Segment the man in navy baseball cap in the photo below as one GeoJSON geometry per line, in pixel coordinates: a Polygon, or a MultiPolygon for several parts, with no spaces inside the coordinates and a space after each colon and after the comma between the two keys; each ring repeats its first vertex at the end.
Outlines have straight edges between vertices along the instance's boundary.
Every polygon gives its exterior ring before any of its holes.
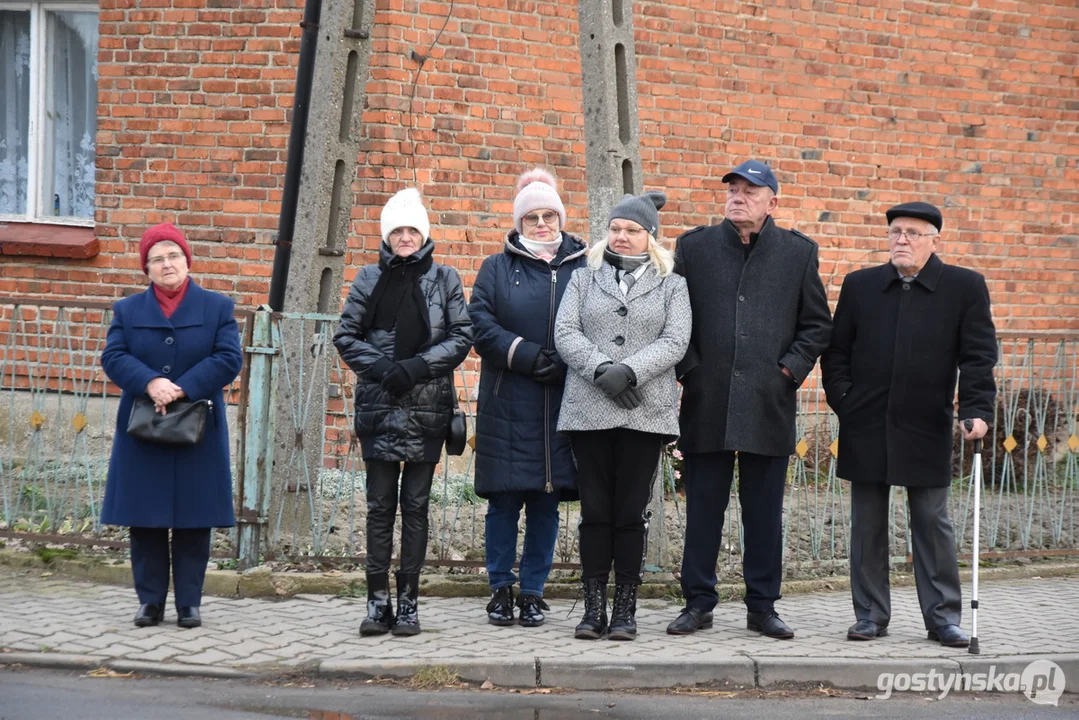
{"type": "Polygon", "coordinates": [[[722,178],[722,182],[729,183],[737,177],[743,178],[755,185],[769,187],[774,193],[778,194],[778,182],[773,172],[767,164],[757,160],[747,160],[733,169],[722,178]]]}
{"type": "Polygon", "coordinates": [[[681,584],[687,607],[666,629],[672,635],[685,635],[713,626],[713,610],[718,602],[716,564],[723,537],[723,520],[738,463],[744,538],[743,571],[748,628],[771,638],[790,639],[795,633],[776,613],[783,575],[783,510],[789,456],[796,450],[797,387],[805,381],[831,337],[831,318],[825,288],[818,272],[818,245],[800,232],[778,226],[771,215],[779,204],[777,178],[766,163],[749,159],[725,175],[724,219],[718,224],[698,227],[678,237],[675,270],[685,278],[694,309],[691,345],[675,370],[684,388],[680,409],[680,446],[684,459],[686,522],[681,584]]]}

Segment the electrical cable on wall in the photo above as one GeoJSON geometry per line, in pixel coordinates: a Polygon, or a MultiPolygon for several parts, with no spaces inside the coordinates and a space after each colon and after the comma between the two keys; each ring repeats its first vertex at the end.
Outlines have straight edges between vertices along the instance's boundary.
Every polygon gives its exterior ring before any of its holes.
{"type": "Polygon", "coordinates": [[[406,113],[408,119],[407,128],[407,137],[411,150],[411,157],[410,161],[413,177],[412,185],[417,185],[417,173],[415,160],[416,154],[416,144],[413,138],[413,108],[419,77],[423,70],[425,64],[446,28],[454,10],[455,0],[451,0],[447,13],[444,18],[444,22],[423,54],[419,54],[413,49],[410,54],[410,58],[418,63],[413,79],[409,103],[406,113]]]}

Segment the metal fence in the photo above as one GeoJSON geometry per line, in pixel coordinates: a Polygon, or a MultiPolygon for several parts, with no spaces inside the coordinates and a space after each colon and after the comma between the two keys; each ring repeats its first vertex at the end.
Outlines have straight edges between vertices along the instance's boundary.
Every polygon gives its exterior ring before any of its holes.
{"type": "MultiPolygon", "coordinates": [[[[271,560],[363,563],[366,508],[363,465],[353,434],[353,377],[331,344],[337,316],[242,311],[240,317],[246,358],[243,373],[229,393],[238,529],[219,536],[217,550],[250,563],[271,560]]],[[[107,305],[0,301],[0,436],[0,535],[123,546],[123,530],[99,526],[98,519],[118,395],[100,370],[99,359],[110,317],[107,305]]],[[[983,547],[995,554],[1049,554],[1079,550],[1075,521],[1079,475],[1077,419],[1079,408],[1079,333],[1037,334],[1001,333],[997,412],[983,458],[985,485],[982,509],[983,547]]],[[[837,420],[827,407],[816,372],[798,393],[797,452],[791,459],[784,523],[786,563],[793,568],[842,566],[848,557],[849,501],[846,484],[835,476],[837,420]]],[[[431,493],[429,563],[438,565],[482,567],[485,503],[473,493],[471,450],[461,457],[442,458],[431,493]]],[[[684,535],[684,500],[680,492],[680,460],[673,447],[663,456],[654,499],[648,563],[652,570],[677,568],[684,535]]],[[[968,551],[973,523],[969,447],[956,439],[951,512],[960,551],[968,551]]],[[[555,567],[572,568],[577,563],[577,503],[563,503],[555,567]]],[[[911,553],[904,491],[895,489],[890,512],[891,555],[899,561],[911,553]]],[[[741,527],[736,487],[726,517],[721,566],[732,573],[740,566],[741,527]]],[[[475,362],[454,374],[461,403],[474,429],[475,362]]]]}
{"type": "MultiPolygon", "coordinates": [[[[117,422],[119,390],[108,381],[99,362],[112,316],[110,303],[11,298],[0,300],[0,523],[0,536],[66,543],[122,548],[127,546],[126,529],[102,526],[99,521],[113,433],[117,422]]],[[[226,391],[230,427],[243,427],[243,389],[240,376],[226,391]]],[[[232,532],[222,531],[214,539],[215,556],[234,556],[235,544],[232,532]]],[[[251,311],[239,309],[236,314],[242,337],[249,331],[251,311]]],[[[243,433],[233,432],[233,457],[238,457],[243,433]]]]}

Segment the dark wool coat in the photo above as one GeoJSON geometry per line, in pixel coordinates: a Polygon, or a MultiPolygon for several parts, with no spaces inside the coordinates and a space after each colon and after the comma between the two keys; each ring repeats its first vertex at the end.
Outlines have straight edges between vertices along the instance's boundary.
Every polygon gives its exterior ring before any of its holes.
{"type": "Polygon", "coordinates": [[[170,318],[164,317],[152,288],[116,302],[101,361],[107,377],[122,390],[106,485],[101,521],[112,525],[163,528],[228,527],[234,525],[233,498],[228,432],[222,388],[234,381],[243,363],[233,301],[223,295],[202,289],[192,279],[182,301],[170,318]],[[189,400],[210,399],[214,405],[201,442],[193,446],[162,446],[138,440],[125,432],[135,396],[143,396],[150,380],[165,376],[183,389],[189,400]]]}
{"type": "Polygon", "coordinates": [[[829,347],[822,357],[823,380],[828,402],[840,419],[837,475],[850,481],[916,487],[945,487],[950,486],[956,380],[959,371],[959,418],[992,421],[996,391],[993,373],[998,353],[987,287],[982,274],[944,263],[934,254],[914,281],[905,285],[891,263],[854,272],[845,277],[835,315],[835,327],[829,347]]]}
{"type": "Polygon", "coordinates": [[[564,499],[575,498],[576,468],[567,438],[556,433],[565,382],[545,385],[532,378],[533,364],[541,349],[554,350],[554,326],[559,304],[574,270],[585,265],[587,248],[581,238],[562,232],[563,244],[551,264],[523,250],[517,230],[510,231],[503,252],[485,259],[474,282],[469,311],[475,331],[475,347],[482,360],[479,391],[475,455],[476,461],[475,484],[477,494],[484,498],[495,492],[535,490],[560,491],[564,499]]]}
{"type": "Polygon", "coordinates": [[[683,387],[680,418],[681,429],[680,448],[689,453],[740,451],[771,456],[790,455],[795,447],[796,390],[813,368],[830,335],[831,319],[825,291],[818,270],[818,245],[799,232],[780,228],[768,217],[747,260],[736,228],[729,221],[688,231],[677,240],[676,271],[686,278],[693,310],[693,332],[689,352],[678,368],[683,387]],[[793,374],[793,382],[781,372],[784,366],[793,374]]]}
{"type": "MultiPolygon", "coordinates": [[[[408,393],[396,398],[382,391],[379,383],[371,378],[368,371],[381,358],[393,359],[395,330],[371,329],[365,333],[363,326],[369,298],[382,271],[379,264],[366,265],[358,272],[347,297],[334,342],[343,360],[357,374],[355,428],[365,460],[436,462],[440,459],[454,405],[453,370],[463,362],[472,345],[472,327],[467,313],[461,281],[455,269],[434,263],[419,281],[428,308],[431,330],[430,343],[416,355],[424,360],[430,372],[430,379],[419,383],[408,393]]],[[[433,252],[433,243],[429,241],[413,255],[417,260],[433,252]]],[[[393,257],[390,249],[382,242],[379,257],[386,263],[393,257]]]]}

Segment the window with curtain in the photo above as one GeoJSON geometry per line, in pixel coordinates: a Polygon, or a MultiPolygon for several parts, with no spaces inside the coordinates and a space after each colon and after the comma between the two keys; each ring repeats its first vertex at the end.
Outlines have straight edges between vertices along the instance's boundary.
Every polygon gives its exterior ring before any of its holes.
{"type": "Polygon", "coordinates": [[[92,224],[94,213],[95,145],[97,105],[97,80],[98,22],[96,6],[56,5],[45,3],[8,3],[0,0],[0,220],[92,224]]]}

